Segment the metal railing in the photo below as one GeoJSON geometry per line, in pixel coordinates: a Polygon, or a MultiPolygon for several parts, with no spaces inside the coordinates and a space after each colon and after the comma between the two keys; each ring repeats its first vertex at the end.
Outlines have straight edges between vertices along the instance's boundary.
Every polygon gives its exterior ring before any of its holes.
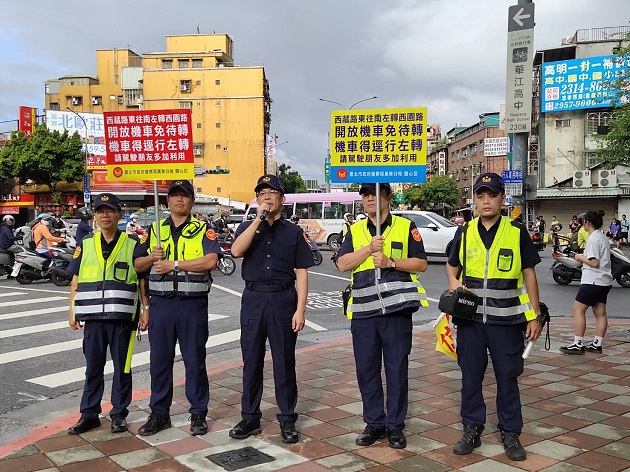
{"type": "Polygon", "coordinates": [[[572,40],[572,43],[608,41],[618,41],[623,40],[628,33],[630,33],[630,26],[619,26],[615,27],[609,27],[585,29],[577,30],[572,40]]]}

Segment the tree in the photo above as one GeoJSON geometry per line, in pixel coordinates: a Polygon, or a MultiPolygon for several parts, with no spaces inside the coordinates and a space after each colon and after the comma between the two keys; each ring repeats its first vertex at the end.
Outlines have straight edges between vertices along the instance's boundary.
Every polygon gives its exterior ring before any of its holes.
{"type": "Polygon", "coordinates": [[[307,193],[306,185],[304,181],[297,171],[291,171],[291,166],[284,164],[280,164],[278,167],[278,177],[282,182],[285,188],[285,193],[307,193]]]}
{"type": "Polygon", "coordinates": [[[17,177],[21,185],[30,180],[37,184],[48,186],[53,196],[53,201],[59,202],[61,196],[57,191],[57,185],[64,181],[70,183],[82,180],[85,170],[85,155],[82,149],[82,141],[78,134],[69,135],[67,131],[63,133],[48,130],[45,126],[37,126],[29,140],[23,132],[12,133],[12,137],[0,151],[0,180],[17,177]]]}
{"type": "MultiPolygon", "coordinates": [[[[608,124],[610,128],[608,134],[604,135],[601,139],[598,146],[598,160],[604,167],[609,169],[619,165],[623,165],[630,166],[630,49],[630,45],[627,45],[619,49],[616,60],[625,65],[621,70],[621,76],[609,81],[605,84],[607,89],[613,91],[614,95],[613,102],[613,118],[608,124]]],[[[630,33],[626,37],[626,41],[630,41],[630,33]]]]}
{"type": "Polygon", "coordinates": [[[431,178],[431,180],[419,185],[414,185],[408,190],[404,192],[406,202],[413,206],[419,206],[423,208],[434,208],[437,203],[444,203],[451,206],[456,204],[459,200],[459,193],[455,181],[446,175],[439,175],[431,178]]]}

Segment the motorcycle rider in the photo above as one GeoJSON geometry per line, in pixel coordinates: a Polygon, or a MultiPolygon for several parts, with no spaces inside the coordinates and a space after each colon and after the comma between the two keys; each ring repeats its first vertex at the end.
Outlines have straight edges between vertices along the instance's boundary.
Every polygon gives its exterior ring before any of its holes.
{"type": "Polygon", "coordinates": [[[139,226],[137,222],[138,221],[138,217],[136,214],[132,214],[128,223],[126,224],[125,229],[127,235],[132,237],[134,239],[139,240],[137,233],[139,226]]]}
{"type": "Polygon", "coordinates": [[[61,234],[62,230],[68,229],[65,223],[61,218],[62,214],[58,211],[57,211],[53,213],[53,219],[50,220],[50,228],[57,231],[54,231],[59,233],[55,235],[57,235],[61,234]]]}
{"type": "Polygon", "coordinates": [[[341,233],[340,234],[339,243],[342,244],[344,239],[346,235],[350,230],[351,225],[354,223],[354,215],[350,213],[345,213],[344,216],[344,222],[341,233]]]}
{"type": "MultiPolygon", "coordinates": [[[[14,261],[13,253],[11,249],[14,245],[15,241],[21,239],[21,234],[14,235],[13,231],[13,227],[15,223],[13,216],[9,215],[4,215],[0,227],[0,252],[8,254],[10,259],[10,264],[12,265],[14,261]]],[[[11,278],[10,276],[7,278],[11,278]]]]}
{"type": "Polygon", "coordinates": [[[78,216],[80,220],[81,220],[77,226],[76,231],[76,245],[79,246],[84,237],[93,234],[93,230],[91,226],[88,222],[92,220],[93,215],[89,208],[83,207],[78,210],[78,216]]]}
{"type": "Polygon", "coordinates": [[[33,234],[33,239],[36,243],[36,252],[43,257],[51,258],[49,251],[49,248],[53,247],[53,243],[56,242],[60,243],[67,242],[67,239],[61,237],[53,236],[48,228],[51,223],[51,216],[46,216],[40,220],[39,224],[34,227],[33,234]]]}
{"type": "Polygon", "coordinates": [[[216,231],[219,242],[220,243],[228,239],[231,232],[228,226],[228,219],[229,215],[226,211],[222,211],[219,218],[215,219],[213,223],[216,231]]]}

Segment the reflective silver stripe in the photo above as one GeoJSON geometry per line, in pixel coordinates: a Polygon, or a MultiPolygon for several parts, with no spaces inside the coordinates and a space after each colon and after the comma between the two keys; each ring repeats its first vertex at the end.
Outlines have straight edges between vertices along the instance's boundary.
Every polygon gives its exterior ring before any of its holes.
{"type": "MultiPolygon", "coordinates": [[[[500,299],[509,298],[514,298],[518,297],[527,293],[525,287],[521,287],[521,288],[505,290],[486,289],[485,292],[486,296],[490,298],[496,298],[500,299]]],[[[468,289],[480,297],[484,295],[484,289],[468,289]]]]}
{"type": "Polygon", "coordinates": [[[136,309],[136,305],[113,304],[81,305],[75,305],[73,306],[73,310],[76,315],[89,314],[116,313],[135,314],[136,309]]]}
{"type": "Polygon", "coordinates": [[[529,302],[523,304],[511,307],[507,307],[503,308],[497,307],[485,306],[485,314],[482,306],[478,306],[478,314],[494,316],[499,317],[504,317],[517,315],[533,309],[533,305],[529,302]]]}
{"type": "Polygon", "coordinates": [[[137,291],[134,289],[133,291],[117,290],[93,291],[78,291],[74,299],[77,300],[93,300],[98,299],[125,298],[131,300],[135,300],[137,296],[137,291]]]}
{"type": "MultiPolygon", "coordinates": [[[[178,292],[197,293],[208,293],[208,282],[188,282],[178,281],[178,292]]],[[[167,292],[174,291],[174,285],[173,281],[153,281],[149,280],[149,290],[160,292],[167,292]]]]}
{"type": "Polygon", "coordinates": [[[368,312],[377,310],[381,310],[382,307],[388,307],[399,304],[402,304],[408,301],[426,301],[426,294],[418,292],[409,292],[405,293],[395,294],[382,298],[382,306],[380,300],[364,303],[354,303],[348,306],[348,311],[354,313],[368,312]]]}
{"type": "MultiPolygon", "coordinates": [[[[394,282],[387,282],[379,284],[379,289],[381,293],[385,291],[392,291],[404,289],[413,289],[422,288],[422,285],[418,282],[406,282],[396,281],[394,282]]],[[[374,295],[377,295],[376,287],[374,285],[359,289],[352,289],[352,297],[362,297],[374,295]]]]}

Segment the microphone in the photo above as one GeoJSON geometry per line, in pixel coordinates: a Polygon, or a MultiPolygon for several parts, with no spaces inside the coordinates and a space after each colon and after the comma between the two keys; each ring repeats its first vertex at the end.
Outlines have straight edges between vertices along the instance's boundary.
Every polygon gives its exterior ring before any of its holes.
{"type": "Polygon", "coordinates": [[[262,210],[260,215],[260,219],[263,220],[265,220],[267,216],[268,213],[267,210],[262,210]]]}

